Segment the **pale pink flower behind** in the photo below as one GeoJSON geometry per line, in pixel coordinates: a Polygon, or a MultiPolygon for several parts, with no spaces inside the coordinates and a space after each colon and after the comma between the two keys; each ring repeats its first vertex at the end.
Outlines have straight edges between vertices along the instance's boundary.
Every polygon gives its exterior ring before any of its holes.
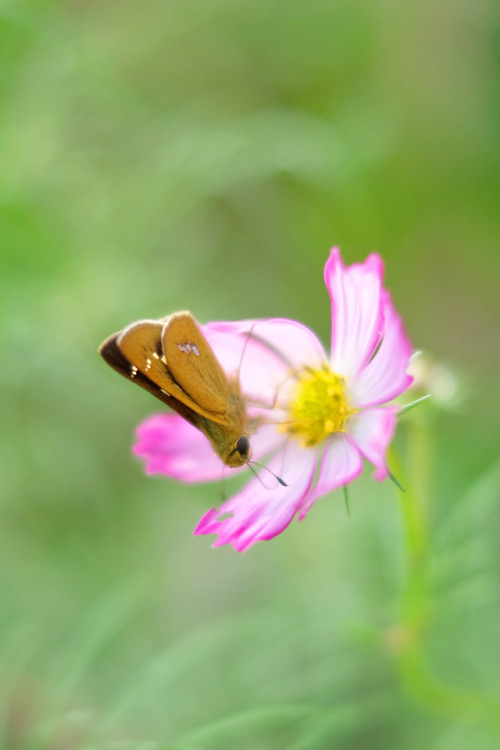
{"type": "MultiPolygon", "coordinates": [[[[374,478],[378,480],[387,478],[386,452],[395,431],[397,406],[387,404],[408,388],[413,379],[407,373],[411,347],[388,291],[383,288],[383,262],[377,254],[371,254],[364,263],[344,267],[338,248],[333,248],[325,267],[325,280],[332,304],[331,357],[327,357],[322,345],[310,329],[293,320],[279,319],[210,323],[201,328],[227,374],[239,373],[242,391],[248,400],[250,416],[259,418],[263,423],[250,438],[253,460],[263,463],[288,484],[281,487],[267,472],[260,470],[262,481],[253,475],[242,489],[218,508],[209,510],[198,523],[194,534],[218,534],[214,546],[230,543],[237,551],[244,551],[257,541],[270,539],[284,530],[296,514],[302,519],[317,499],[352,481],[361,473],[363,456],[375,466],[374,478]]],[[[175,413],[155,415],[139,425],[133,452],[146,459],[146,473],[161,473],[185,482],[202,482],[222,478],[223,465],[204,435],[175,413]]]]}

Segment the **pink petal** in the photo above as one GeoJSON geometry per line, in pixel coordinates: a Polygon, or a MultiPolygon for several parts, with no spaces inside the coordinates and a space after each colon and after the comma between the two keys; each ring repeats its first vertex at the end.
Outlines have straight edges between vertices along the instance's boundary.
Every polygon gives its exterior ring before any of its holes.
{"type": "Polygon", "coordinates": [[[260,321],[253,319],[238,321],[219,321],[211,322],[201,325],[202,330],[213,349],[216,356],[223,368],[227,374],[237,374],[241,363],[243,351],[247,351],[248,348],[253,342],[249,340],[249,334],[260,321]]]}
{"type": "MultiPolygon", "coordinates": [[[[264,424],[254,433],[249,436],[251,448],[251,460],[260,462],[267,456],[283,444],[283,433],[277,429],[276,424],[264,424]]],[[[264,415],[264,419],[268,417],[268,412],[259,409],[264,415]]]]}
{"type": "Polygon", "coordinates": [[[324,449],[317,484],[309,494],[306,502],[302,507],[299,518],[302,520],[317,499],[332,492],[336,489],[349,483],[359,476],[362,471],[363,465],[361,455],[357,447],[348,440],[344,434],[337,434],[328,440],[324,449]]]}
{"type": "Polygon", "coordinates": [[[280,385],[288,377],[288,366],[281,356],[260,341],[252,337],[253,331],[262,321],[242,321],[231,323],[220,322],[210,323],[202,326],[203,331],[222,367],[229,376],[238,376],[243,394],[252,402],[273,405],[280,385]]]}
{"type": "MultiPolygon", "coordinates": [[[[220,480],[226,470],[232,475],[245,469],[226,469],[223,463],[204,434],[176,414],[169,413],[154,415],[140,424],[136,430],[137,440],[133,447],[133,452],[146,460],[146,474],[160,473],[187,483],[220,480]]],[[[263,425],[250,439],[253,460],[260,461],[279,447],[283,440],[283,436],[274,425],[263,425]]]]}
{"type": "Polygon", "coordinates": [[[323,348],[314,333],[300,323],[286,319],[272,319],[268,320],[251,320],[232,323],[222,322],[209,323],[202,327],[205,334],[224,370],[229,374],[238,374],[243,392],[250,400],[256,403],[271,404],[275,402],[280,387],[293,371],[300,369],[306,364],[314,366],[326,361],[326,356],[323,348]]]}
{"type": "Polygon", "coordinates": [[[242,552],[258,541],[271,539],[286,528],[302,505],[311,486],[313,480],[318,453],[313,449],[305,449],[296,440],[289,440],[281,451],[267,464],[270,469],[284,479],[288,486],[284,487],[277,483],[268,472],[260,470],[260,479],[255,477],[237,494],[218,509],[212,509],[205,514],[197,525],[194,534],[204,534],[217,533],[217,539],[213,546],[219,546],[229,543],[238,551],[242,552]],[[267,489],[263,486],[261,480],[267,484],[273,483],[273,488],[267,489]],[[232,515],[219,520],[222,515],[227,513],[232,515]]]}
{"type": "Polygon", "coordinates": [[[379,407],[361,411],[349,418],[347,425],[347,436],[361,452],[365,458],[375,465],[374,479],[381,480],[387,478],[388,472],[386,461],[386,452],[394,434],[396,422],[396,407],[379,407]]]}
{"type": "Polygon", "coordinates": [[[382,297],[383,301],[384,326],[383,337],[380,347],[371,361],[348,384],[350,401],[354,407],[366,407],[385,403],[399,395],[411,385],[413,378],[406,372],[412,352],[412,346],[405,332],[401,318],[395,311],[391,298],[388,292],[384,290],[382,297]]]}
{"type": "Polygon", "coordinates": [[[381,258],[376,254],[371,254],[363,264],[354,264],[346,268],[343,264],[338,248],[333,248],[325,267],[325,281],[330,295],[332,306],[332,329],[331,364],[333,371],[348,377],[355,375],[368,361],[379,341],[382,330],[382,314],[380,298],[384,270],[381,258]]]}
{"type": "Polygon", "coordinates": [[[296,321],[282,318],[276,318],[262,321],[254,328],[254,334],[273,350],[280,353],[284,358],[289,368],[295,371],[301,370],[304,366],[317,367],[325,363],[327,359],[323,346],[315,334],[306,326],[296,321]]]}
{"type": "Polygon", "coordinates": [[[136,431],[137,439],[133,447],[133,452],[146,460],[146,474],[159,473],[189,483],[210,481],[222,478],[224,465],[213,449],[207,438],[197,429],[178,415],[173,413],[158,414],[148,418],[139,425],[136,431]]]}

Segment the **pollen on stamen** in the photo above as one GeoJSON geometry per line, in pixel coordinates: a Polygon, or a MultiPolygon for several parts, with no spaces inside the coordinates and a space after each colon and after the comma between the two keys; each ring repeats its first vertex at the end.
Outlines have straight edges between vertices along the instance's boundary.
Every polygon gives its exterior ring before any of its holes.
{"type": "Polygon", "coordinates": [[[318,369],[305,369],[298,379],[289,407],[289,420],[282,426],[286,431],[301,438],[306,446],[315,446],[333,434],[345,431],[349,417],[356,413],[356,409],[350,406],[347,396],[344,378],[333,371],[326,365],[318,369]]]}

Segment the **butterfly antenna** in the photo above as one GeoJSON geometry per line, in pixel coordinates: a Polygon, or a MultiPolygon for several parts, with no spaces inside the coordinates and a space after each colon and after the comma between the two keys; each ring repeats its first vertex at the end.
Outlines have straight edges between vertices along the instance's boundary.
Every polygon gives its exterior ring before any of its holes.
{"type": "Polygon", "coordinates": [[[246,337],[244,345],[241,354],[239,362],[237,372],[238,378],[239,380],[239,376],[243,361],[243,360],[247,346],[252,335],[253,330],[256,324],[254,321],[246,334],[246,337]]]}
{"type": "Polygon", "coordinates": [[[267,467],[257,462],[253,461],[251,462],[247,462],[248,467],[266,489],[274,489],[273,487],[269,487],[264,483],[262,479],[255,470],[251,464],[257,465],[270,473],[283,487],[289,486],[283,479],[278,476],[271,470],[267,467]]]}

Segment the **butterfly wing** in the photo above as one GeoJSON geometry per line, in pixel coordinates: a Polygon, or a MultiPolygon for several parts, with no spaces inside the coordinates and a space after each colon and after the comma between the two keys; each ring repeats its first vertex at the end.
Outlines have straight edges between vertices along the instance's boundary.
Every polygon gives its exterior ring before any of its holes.
{"type": "Polygon", "coordinates": [[[152,320],[140,320],[129,325],[118,335],[117,344],[121,352],[131,365],[133,369],[140,371],[147,378],[170,395],[177,398],[177,391],[181,390],[171,376],[162,350],[161,335],[163,327],[163,322],[152,320]]]}
{"type": "MultiPolygon", "coordinates": [[[[100,353],[108,363],[127,378],[136,382],[198,427],[200,416],[216,421],[223,422],[223,415],[197,403],[172,374],[162,346],[162,333],[166,324],[163,320],[142,320],[133,323],[120,332],[108,338],[100,347],[100,353]],[[189,412],[190,417],[184,416],[189,412]]],[[[205,340],[207,346],[214,359],[209,346],[205,340]]]]}
{"type": "Polygon", "coordinates": [[[197,426],[197,416],[195,412],[177,399],[173,397],[143,374],[138,368],[134,368],[121,351],[117,343],[122,332],[119,332],[109,337],[103,342],[99,348],[99,352],[106,362],[114,369],[128,379],[136,383],[175,411],[183,418],[195,426],[197,426]]]}
{"type": "Polygon", "coordinates": [[[234,397],[226,375],[191,313],[183,312],[172,315],[165,324],[162,334],[162,347],[172,376],[186,394],[215,421],[224,424],[229,420],[234,397]]]}

